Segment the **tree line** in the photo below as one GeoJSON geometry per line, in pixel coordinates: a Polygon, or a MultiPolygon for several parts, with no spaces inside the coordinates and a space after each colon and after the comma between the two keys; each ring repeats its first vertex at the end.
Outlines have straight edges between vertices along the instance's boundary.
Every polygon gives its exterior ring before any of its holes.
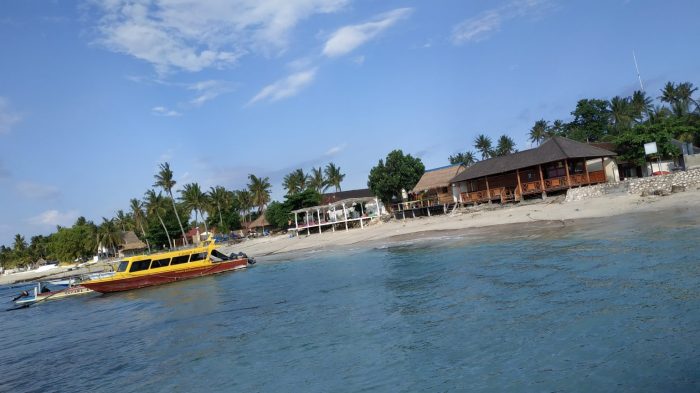
{"type": "MultiPolygon", "coordinates": [[[[616,96],[609,99],[598,99],[588,98],[579,100],[571,114],[572,118],[569,122],[559,119],[552,121],[543,119],[537,120],[529,131],[528,138],[531,143],[538,145],[552,136],[562,136],[582,142],[611,142],[617,147],[618,159],[643,166],[646,160],[643,144],[656,141],[659,152],[664,158],[676,156],[681,153],[670,141],[675,139],[685,142],[700,144],[700,103],[694,96],[698,89],[690,82],[667,82],[655,100],[643,91],[634,91],[632,95],[624,97],[616,96]]],[[[468,166],[473,165],[476,161],[517,152],[512,139],[506,135],[499,137],[496,147],[488,136],[481,134],[473,140],[473,147],[480,155],[480,159],[472,149],[449,156],[450,163],[468,166]]]]}

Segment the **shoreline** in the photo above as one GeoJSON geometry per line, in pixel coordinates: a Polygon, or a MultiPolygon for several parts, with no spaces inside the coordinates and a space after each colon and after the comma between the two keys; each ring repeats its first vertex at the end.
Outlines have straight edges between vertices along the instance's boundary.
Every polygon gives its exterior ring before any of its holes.
{"type": "MultiPolygon", "coordinates": [[[[463,208],[452,214],[371,223],[363,229],[337,230],[290,238],[285,234],[264,238],[250,239],[238,244],[221,246],[221,251],[227,254],[231,252],[243,252],[261,262],[294,260],[302,257],[306,254],[327,251],[331,252],[359,248],[385,247],[390,245],[442,237],[458,237],[475,241],[508,235],[521,236],[527,233],[555,229],[561,226],[581,226],[594,225],[611,217],[623,217],[630,214],[653,214],[665,213],[681,216],[690,210],[700,217],[700,188],[666,196],[610,195],[565,203],[561,197],[553,197],[543,201],[530,201],[522,204],[494,205],[481,205],[476,208],[463,208]]],[[[35,280],[40,278],[53,279],[81,272],[62,270],[54,272],[47,271],[33,275],[20,273],[16,275],[0,276],[0,285],[11,285],[35,280]]]]}
{"type": "Polygon", "coordinates": [[[320,251],[330,251],[360,246],[364,248],[414,240],[445,236],[472,237],[476,240],[483,237],[508,235],[520,231],[527,232],[555,228],[561,225],[593,225],[606,218],[637,214],[664,213],[681,216],[687,211],[700,212],[700,189],[693,189],[687,191],[666,196],[641,196],[628,194],[597,197],[578,201],[565,202],[556,198],[535,202],[528,202],[522,205],[489,206],[485,205],[476,209],[462,209],[454,215],[443,215],[375,223],[362,229],[358,228],[333,232],[313,233],[293,238],[282,235],[266,238],[251,239],[243,243],[224,247],[226,252],[241,251],[261,261],[296,259],[296,254],[320,251]]]}

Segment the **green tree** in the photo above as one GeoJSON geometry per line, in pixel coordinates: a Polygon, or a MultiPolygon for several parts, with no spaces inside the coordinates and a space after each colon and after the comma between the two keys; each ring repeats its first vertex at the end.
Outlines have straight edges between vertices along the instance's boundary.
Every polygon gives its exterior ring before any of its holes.
{"type": "Polygon", "coordinates": [[[132,220],[132,218],[122,210],[118,210],[114,219],[115,223],[121,230],[125,232],[133,227],[132,220]]]}
{"type": "Polygon", "coordinates": [[[368,186],[373,193],[383,201],[388,204],[394,196],[401,196],[401,190],[411,190],[417,183],[425,171],[425,167],[420,159],[412,157],[410,154],[406,155],[400,150],[394,150],[388,154],[385,161],[380,159],[377,165],[371,169],[368,181],[368,186]]]}
{"type": "Polygon", "coordinates": [[[210,187],[210,190],[208,194],[209,201],[211,202],[212,206],[215,206],[218,213],[220,229],[224,231],[224,224],[222,212],[222,205],[224,210],[230,205],[232,201],[232,197],[231,193],[227,191],[224,187],[220,186],[210,187]]]}
{"type": "Polygon", "coordinates": [[[324,168],[324,172],[326,180],[326,188],[334,187],[336,192],[341,191],[341,184],[345,177],[345,174],[342,173],[340,167],[331,162],[324,168]]]}
{"type": "Polygon", "coordinates": [[[634,119],[637,115],[630,99],[631,98],[616,96],[609,101],[610,113],[610,117],[613,129],[618,133],[630,129],[634,119]]]}
{"type": "Polygon", "coordinates": [[[284,203],[274,202],[269,205],[265,212],[265,216],[268,222],[275,227],[280,229],[288,227],[288,223],[293,217],[291,212],[303,208],[321,205],[321,194],[317,191],[311,188],[293,195],[286,196],[284,203]]]}
{"type": "Polygon", "coordinates": [[[529,133],[529,140],[533,143],[539,145],[547,137],[547,133],[549,126],[547,120],[542,119],[535,122],[529,133]]]}
{"type": "Polygon", "coordinates": [[[240,190],[236,192],[236,199],[237,201],[243,217],[243,222],[245,223],[247,222],[247,218],[251,210],[254,205],[252,195],[248,190],[240,190]]]}
{"type": "Polygon", "coordinates": [[[146,218],[143,209],[143,203],[135,198],[130,199],[130,205],[131,215],[134,221],[135,227],[141,230],[142,237],[146,243],[150,254],[151,250],[149,239],[147,237],[144,227],[144,221],[146,218]]]}
{"type": "Polygon", "coordinates": [[[295,194],[302,191],[306,189],[310,181],[310,177],[304,173],[302,169],[297,169],[286,175],[283,179],[283,188],[287,191],[287,195],[295,194]]]}
{"type": "Polygon", "coordinates": [[[493,155],[492,144],[491,139],[487,136],[483,134],[479,134],[474,141],[474,146],[477,151],[481,153],[482,160],[489,158],[493,155]]]}
{"type": "Polygon", "coordinates": [[[322,167],[317,167],[319,168],[312,167],[312,171],[310,177],[309,183],[309,187],[315,190],[320,193],[324,190],[327,184],[327,180],[324,176],[323,169],[322,167]]]}
{"type": "Polygon", "coordinates": [[[688,130],[687,126],[683,125],[678,119],[669,119],[662,122],[638,125],[634,129],[628,130],[616,137],[615,142],[617,145],[618,159],[641,165],[645,165],[647,161],[647,157],[644,150],[644,143],[656,142],[658,151],[661,157],[674,157],[681,153],[671,142],[675,136],[688,130]]]}
{"type": "Polygon", "coordinates": [[[643,122],[644,118],[648,118],[650,112],[653,108],[652,99],[646,95],[646,93],[642,91],[634,91],[632,96],[631,103],[635,120],[639,123],[643,122]]]}
{"type": "Polygon", "coordinates": [[[265,207],[270,200],[270,193],[271,187],[268,177],[260,178],[252,174],[248,174],[249,181],[248,188],[251,194],[252,200],[252,204],[258,208],[258,213],[262,213],[264,211],[265,207]]]}
{"type": "Polygon", "coordinates": [[[182,222],[179,216],[177,208],[175,204],[175,200],[173,197],[172,190],[176,184],[176,182],[173,177],[173,172],[170,168],[169,163],[165,162],[166,163],[161,163],[159,167],[160,169],[158,174],[154,175],[156,181],[152,186],[162,188],[169,196],[172,203],[172,207],[178,221],[182,235],[184,244],[187,245],[188,243],[182,222]]]}
{"type": "MultiPolygon", "coordinates": [[[[149,216],[155,216],[162,227],[167,238],[169,248],[173,248],[173,244],[167,227],[162,217],[165,214],[167,202],[160,192],[157,195],[153,189],[146,191],[145,198],[145,203],[146,211],[149,216]]],[[[152,240],[155,236],[149,227],[149,234],[152,240]]],[[[178,215],[178,222],[181,226],[181,222],[178,215]]]]}
{"type": "Polygon", "coordinates": [[[506,135],[502,135],[499,139],[494,153],[497,156],[504,156],[516,152],[515,143],[512,138],[506,135]]]}
{"type": "Polygon", "coordinates": [[[569,137],[580,141],[593,142],[598,141],[608,135],[608,126],[610,122],[610,112],[608,108],[608,103],[606,100],[592,99],[583,99],[578,101],[576,108],[572,113],[574,119],[569,128],[569,137]]]}
{"type": "Polygon", "coordinates": [[[108,249],[111,248],[114,256],[118,255],[117,249],[122,242],[122,232],[115,222],[114,220],[109,220],[103,217],[103,221],[98,227],[96,236],[96,242],[100,245],[108,249]]]}
{"type": "Polygon", "coordinates": [[[467,151],[463,153],[458,153],[449,156],[449,162],[454,165],[457,164],[461,164],[468,167],[474,164],[477,160],[474,153],[471,151],[467,151]]]}
{"type": "Polygon", "coordinates": [[[184,185],[183,189],[179,191],[180,193],[180,199],[184,208],[191,212],[195,211],[195,227],[197,227],[197,221],[198,215],[201,215],[205,226],[205,232],[208,232],[208,228],[205,220],[203,211],[208,206],[209,202],[207,196],[201,189],[198,183],[189,183],[184,185]]]}

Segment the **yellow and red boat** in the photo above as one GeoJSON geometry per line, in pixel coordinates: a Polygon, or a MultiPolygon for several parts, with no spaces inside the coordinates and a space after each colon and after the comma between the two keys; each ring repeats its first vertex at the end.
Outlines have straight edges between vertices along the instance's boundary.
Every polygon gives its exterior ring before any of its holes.
{"type": "Polygon", "coordinates": [[[179,250],[147,255],[142,255],[126,258],[120,262],[113,276],[84,282],[81,285],[92,290],[103,293],[123,291],[163,284],[245,268],[256,261],[243,254],[232,254],[227,256],[215,249],[214,240],[210,238],[202,246],[183,250],[179,250]]]}

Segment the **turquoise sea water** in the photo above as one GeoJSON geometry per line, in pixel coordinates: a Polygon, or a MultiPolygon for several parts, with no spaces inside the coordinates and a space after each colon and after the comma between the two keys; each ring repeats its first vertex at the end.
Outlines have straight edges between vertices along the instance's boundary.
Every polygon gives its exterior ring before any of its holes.
{"type": "MultiPolygon", "coordinates": [[[[89,296],[45,303],[29,309],[0,313],[0,391],[209,392],[474,391],[478,392],[535,391],[599,392],[604,391],[664,392],[700,391],[700,222],[697,215],[684,212],[673,215],[628,216],[545,228],[517,225],[502,233],[490,231],[479,236],[454,234],[417,241],[337,252],[317,252],[286,260],[262,262],[250,270],[118,294],[89,296]]],[[[3,302],[20,289],[0,288],[3,302]]]]}

